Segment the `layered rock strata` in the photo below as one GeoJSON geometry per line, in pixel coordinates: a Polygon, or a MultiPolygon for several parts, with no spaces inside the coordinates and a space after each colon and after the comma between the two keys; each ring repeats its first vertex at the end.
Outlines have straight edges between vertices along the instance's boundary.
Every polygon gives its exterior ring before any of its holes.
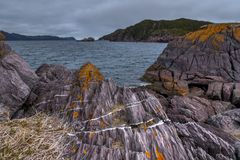
{"type": "MultiPolygon", "coordinates": [[[[171,92],[165,92],[164,96],[158,94],[144,87],[131,88],[118,86],[111,80],[107,80],[93,64],[87,63],[77,70],[71,70],[59,65],[51,65],[45,64],[39,67],[35,73],[34,73],[25,62],[8,47],[5,43],[1,41],[1,54],[2,52],[0,67],[1,73],[0,80],[1,84],[0,91],[0,106],[1,120],[6,120],[14,118],[24,118],[35,114],[41,112],[47,113],[49,116],[56,115],[65,120],[67,124],[74,128],[73,132],[68,133],[69,139],[68,146],[64,153],[64,158],[74,159],[109,160],[116,159],[133,160],[176,160],[189,160],[196,159],[201,160],[210,159],[212,160],[239,159],[240,152],[239,141],[234,137],[227,133],[229,128],[237,131],[237,113],[235,118],[230,115],[235,113],[227,113],[229,109],[236,109],[235,105],[231,104],[232,100],[228,102],[223,102],[224,97],[227,99],[233,99],[232,93],[236,87],[225,87],[224,92],[232,94],[213,96],[211,95],[216,93],[211,91],[211,87],[197,87],[193,90],[195,95],[186,97],[178,96],[171,97],[171,92]],[[219,118],[221,114],[226,117],[231,117],[229,122],[233,123],[228,126],[219,118]],[[218,127],[224,125],[224,131],[218,127]],[[7,116],[2,116],[5,111],[7,116]]],[[[175,84],[165,84],[176,89],[175,84]]],[[[179,87],[178,92],[186,91],[179,87]]],[[[188,91],[188,85],[186,85],[188,91]]]]}

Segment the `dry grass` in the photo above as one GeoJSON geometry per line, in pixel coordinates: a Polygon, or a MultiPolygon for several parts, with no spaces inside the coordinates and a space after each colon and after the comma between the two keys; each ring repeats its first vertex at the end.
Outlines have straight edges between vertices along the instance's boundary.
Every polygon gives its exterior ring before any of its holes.
{"type": "Polygon", "coordinates": [[[240,131],[236,131],[236,132],[231,133],[234,137],[240,140],[240,131]]]}
{"type": "Polygon", "coordinates": [[[0,123],[0,160],[16,160],[20,159],[29,160],[51,160],[62,159],[63,152],[67,146],[66,139],[67,141],[67,133],[71,132],[71,130],[63,121],[56,117],[52,116],[48,116],[44,114],[39,113],[32,117],[23,119],[9,121],[0,123]]]}

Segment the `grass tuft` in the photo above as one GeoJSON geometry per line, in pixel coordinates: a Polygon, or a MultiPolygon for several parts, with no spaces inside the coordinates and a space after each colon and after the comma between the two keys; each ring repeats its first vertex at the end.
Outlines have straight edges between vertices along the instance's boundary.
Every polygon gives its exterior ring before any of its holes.
{"type": "Polygon", "coordinates": [[[71,132],[71,129],[63,121],[58,118],[54,116],[47,116],[46,114],[38,113],[32,117],[28,118],[12,120],[5,122],[0,122],[0,160],[13,160],[20,159],[37,160],[44,159],[49,160],[64,159],[62,158],[64,151],[68,144],[67,141],[67,133],[71,132]]]}

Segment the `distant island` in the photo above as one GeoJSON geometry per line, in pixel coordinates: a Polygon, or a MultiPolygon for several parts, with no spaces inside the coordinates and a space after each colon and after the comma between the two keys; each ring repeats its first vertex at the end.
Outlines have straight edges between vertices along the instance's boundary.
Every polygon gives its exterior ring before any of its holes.
{"type": "Polygon", "coordinates": [[[84,42],[94,42],[96,40],[92,37],[87,37],[89,38],[84,38],[81,40],[79,41],[84,42]]]}
{"type": "Polygon", "coordinates": [[[119,29],[112,33],[104,36],[99,39],[100,40],[118,41],[129,42],[168,42],[176,38],[177,37],[182,36],[190,32],[191,32],[195,31],[199,29],[203,26],[211,23],[212,22],[194,20],[182,18],[174,20],[161,20],[157,21],[151,20],[145,20],[132,26],[128,27],[125,29],[119,29]]]}
{"type": "Polygon", "coordinates": [[[5,40],[8,41],[22,41],[20,40],[27,41],[42,40],[77,40],[73,37],[61,37],[55,36],[45,35],[31,36],[23,35],[15,33],[9,33],[4,31],[0,31],[0,33],[1,33],[5,36],[5,40]]]}

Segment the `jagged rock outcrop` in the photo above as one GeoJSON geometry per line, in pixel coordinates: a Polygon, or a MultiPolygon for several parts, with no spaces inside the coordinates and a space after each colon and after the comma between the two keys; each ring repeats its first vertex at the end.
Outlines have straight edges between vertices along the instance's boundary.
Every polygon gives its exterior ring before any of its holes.
{"type": "MultiPolygon", "coordinates": [[[[68,149],[64,150],[64,158],[74,159],[107,160],[117,159],[115,160],[156,160],[154,159],[163,160],[190,160],[195,159],[202,160],[209,159],[214,160],[231,159],[236,160],[239,156],[240,152],[238,140],[222,130],[200,123],[205,121],[215,115],[224,111],[236,107],[229,102],[223,102],[222,99],[217,101],[195,96],[190,97],[170,96],[166,98],[153,92],[143,87],[131,88],[118,86],[111,80],[106,80],[99,70],[92,63],[87,63],[77,70],[71,70],[59,65],[52,65],[44,64],[37,69],[36,74],[31,71],[26,63],[9,48],[3,43],[4,53],[1,57],[0,70],[2,74],[0,77],[0,82],[5,85],[0,87],[0,102],[4,104],[0,106],[0,111],[5,110],[11,115],[6,118],[22,118],[34,115],[39,112],[47,113],[50,116],[54,114],[65,120],[67,124],[71,126],[74,130],[69,135],[68,149]]],[[[209,88],[203,88],[199,91],[194,90],[199,94],[205,95],[209,88]]],[[[231,87],[226,88],[230,93],[234,91],[229,91],[231,87]]],[[[182,91],[180,87],[178,91],[182,91]]]]}
{"type": "Polygon", "coordinates": [[[221,160],[236,159],[235,155],[237,152],[234,148],[236,142],[231,136],[227,137],[224,133],[222,134],[220,129],[216,135],[216,130],[211,127],[209,130],[209,126],[203,125],[205,126],[198,125],[197,123],[193,123],[189,122],[191,123],[181,124],[176,124],[177,132],[178,134],[181,138],[183,145],[185,149],[188,154],[188,158],[191,159],[197,159],[202,160],[206,159],[213,160],[218,159],[216,160],[221,160]],[[228,145],[230,144],[234,144],[234,145],[228,145]]]}
{"type": "Polygon", "coordinates": [[[213,126],[220,128],[229,133],[230,133],[235,136],[240,138],[240,125],[239,127],[240,119],[240,109],[233,109],[235,110],[230,110],[223,113],[222,113],[215,115],[208,119],[207,123],[213,126]]]}
{"type": "Polygon", "coordinates": [[[198,122],[204,122],[210,117],[219,113],[223,113],[224,111],[229,110],[235,108],[235,106],[228,102],[219,101],[215,101],[199,97],[193,96],[188,96],[184,97],[178,96],[173,96],[175,97],[171,98],[169,107],[167,109],[167,114],[168,116],[172,121],[177,122],[185,123],[193,121],[198,122]]]}
{"type": "MultiPolygon", "coordinates": [[[[88,63],[79,68],[81,70],[71,71],[61,66],[51,65],[43,65],[36,72],[40,80],[39,84],[33,89],[25,106],[33,106],[25,109],[21,115],[28,116],[35,113],[33,111],[41,111],[50,114],[57,114],[68,121],[74,127],[75,131],[69,134],[71,138],[69,148],[66,152],[66,157],[74,159],[90,159],[94,160],[113,159],[124,159],[128,160],[133,159],[139,160],[148,159],[172,159],[189,160],[193,158],[202,160],[206,157],[211,157],[211,159],[220,159],[217,157],[225,157],[231,159],[236,159],[235,155],[234,140],[230,141],[221,138],[215,134],[210,132],[196,123],[192,123],[189,127],[194,127],[195,131],[189,131],[183,126],[171,122],[165,112],[167,108],[167,102],[162,96],[159,100],[154,94],[143,88],[133,88],[119,87],[111,80],[106,80],[94,65],[88,63]],[[190,141],[186,137],[192,135],[187,132],[194,132],[191,139],[194,143],[192,148],[190,141]],[[208,147],[203,147],[202,144],[204,141],[211,142],[208,147]],[[209,152],[206,148],[210,148],[217,152],[209,152]],[[200,137],[205,137],[202,141],[197,140],[200,137]],[[211,140],[207,139],[212,136],[211,140]]],[[[204,110],[210,102],[207,101],[204,110]]],[[[230,136],[223,132],[221,135],[230,136]]],[[[205,119],[209,118],[208,115],[205,119]]]]}
{"type": "Polygon", "coordinates": [[[213,82],[208,85],[208,89],[206,93],[206,96],[208,96],[208,98],[218,100],[228,101],[239,107],[240,105],[240,83],[233,83],[213,82]]]}
{"type": "Polygon", "coordinates": [[[5,38],[0,33],[0,74],[1,72],[0,81],[0,121],[3,120],[7,120],[11,118],[17,110],[19,110],[23,104],[24,104],[30,93],[32,88],[36,82],[38,78],[36,74],[32,71],[27,63],[13,51],[11,49],[3,40],[5,38]]]}
{"type": "Polygon", "coordinates": [[[148,81],[153,83],[152,88],[161,92],[166,93],[166,92],[174,94],[185,95],[190,92],[189,87],[197,86],[201,88],[207,87],[208,84],[214,82],[240,82],[240,66],[239,62],[240,48],[240,43],[239,39],[240,35],[240,26],[232,24],[213,24],[204,27],[198,31],[190,33],[183,37],[169,43],[167,47],[159,57],[155,63],[147,69],[143,78],[148,81]]]}

